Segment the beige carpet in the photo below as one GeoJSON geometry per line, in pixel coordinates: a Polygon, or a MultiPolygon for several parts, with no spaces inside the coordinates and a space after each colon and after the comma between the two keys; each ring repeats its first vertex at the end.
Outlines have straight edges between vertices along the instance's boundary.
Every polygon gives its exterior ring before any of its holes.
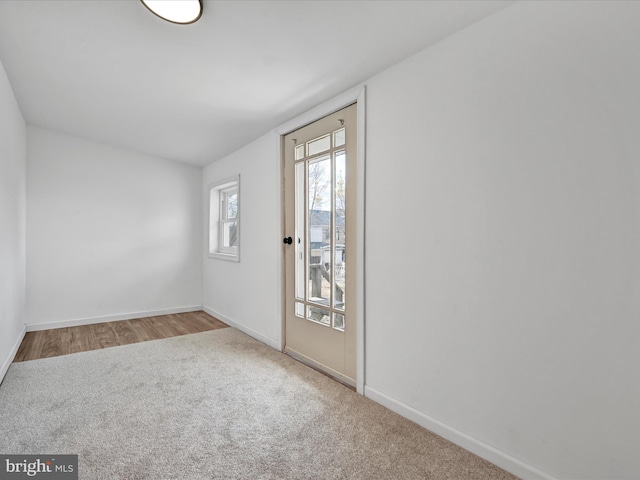
{"type": "Polygon", "coordinates": [[[226,329],[22,363],[12,365],[0,389],[0,452],[4,454],[79,454],[79,479],[511,479],[515,477],[314,371],[233,329],[226,329]]]}

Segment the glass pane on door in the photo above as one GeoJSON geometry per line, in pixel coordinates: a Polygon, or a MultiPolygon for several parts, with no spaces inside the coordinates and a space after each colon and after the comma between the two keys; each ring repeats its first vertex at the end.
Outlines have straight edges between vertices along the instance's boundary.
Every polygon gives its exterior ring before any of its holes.
{"type": "Polygon", "coordinates": [[[300,162],[295,165],[295,236],[294,240],[295,256],[295,295],[297,299],[305,300],[305,246],[306,242],[305,227],[305,189],[306,179],[304,162],[300,162]]]}
{"type": "Polygon", "coordinates": [[[346,156],[345,151],[335,152],[335,166],[334,170],[335,174],[334,191],[334,242],[335,248],[333,261],[334,261],[333,277],[334,283],[334,297],[333,295],[334,308],[344,310],[345,306],[345,284],[346,236],[346,156]]]}
{"type": "Polygon", "coordinates": [[[330,274],[332,262],[331,253],[331,237],[332,177],[332,157],[328,155],[316,160],[310,161],[307,167],[308,245],[308,300],[322,305],[330,306],[331,298],[331,278],[330,274]]]}
{"type": "Polygon", "coordinates": [[[345,136],[346,130],[347,129],[343,128],[334,132],[334,147],[338,147],[344,145],[345,143],[345,136]]]}
{"type": "Polygon", "coordinates": [[[329,326],[331,323],[330,316],[330,312],[324,309],[312,306],[307,306],[307,318],[312,321],[317,322],[329,326]]]}
{"type": "Polygon", "coordinates": [[[329,134],[328,134],[321,137],[311,141],[307,143],[307,156],[312,156],[321,153],[330,149],[331,145],[331,138],[329,134]]]}

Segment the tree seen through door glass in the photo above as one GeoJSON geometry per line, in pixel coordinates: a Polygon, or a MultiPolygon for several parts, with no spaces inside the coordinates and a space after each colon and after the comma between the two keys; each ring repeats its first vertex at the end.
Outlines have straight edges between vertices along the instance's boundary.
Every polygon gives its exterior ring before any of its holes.
{"type": "MultiPolygon", "coordinates": [[[[334,226],[334,244],[333,265],[334,297],[333,295],[334,308],[344,311],[345,305],[345,281],[346,271],[345,267],[346,253],[345,249],[346,243],[346,225],[345,221],[346,213],[346,155],[345,151],[341,151],[334,154],[335,164],[334,173],[335,171],[334,200],[334,226]]],[[[344,324],[340,327],[334,322],[335,328],[344,328],[344,324]]]]}
{"type": "MultiPolygon", "coordinates": [[[[317,160],[308,162],[307,184],[308,200],[308,254],[308,297],[310,301],[325,306],[330,306],[332,282],[331,275],[332,268],[331,247],[332,168],[332,157],[328,155],[317,160]]],[[[308,311],[309,319],[327,324],[331,323],[329,315],[320,315],[320,309],[308,311]]]]}

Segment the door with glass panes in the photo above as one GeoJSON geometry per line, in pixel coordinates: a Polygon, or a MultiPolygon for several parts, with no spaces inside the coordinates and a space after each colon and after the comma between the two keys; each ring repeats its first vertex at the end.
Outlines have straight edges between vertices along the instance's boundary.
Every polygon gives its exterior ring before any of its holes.
{"type": "Polygon", "coordinates": [[[284,139],[284,184],[285,234],[283,244],[285,260],[285,352],[351,385],[355,385],[356,357],[355,306],[355,252],[356,109],[354,104],[287,135],[284,139]]]}

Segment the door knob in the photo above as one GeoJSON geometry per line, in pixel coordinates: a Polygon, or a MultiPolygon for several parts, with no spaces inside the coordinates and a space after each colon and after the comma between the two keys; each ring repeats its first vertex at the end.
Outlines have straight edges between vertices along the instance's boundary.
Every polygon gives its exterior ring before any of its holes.
{"type": "Polygon", "coordinates": [[[283,243],[286,244],[291,245],[293,241],[292,238],[293,237],[288,236],[290,237],[287,237],[283,239],[283,243]]]}

